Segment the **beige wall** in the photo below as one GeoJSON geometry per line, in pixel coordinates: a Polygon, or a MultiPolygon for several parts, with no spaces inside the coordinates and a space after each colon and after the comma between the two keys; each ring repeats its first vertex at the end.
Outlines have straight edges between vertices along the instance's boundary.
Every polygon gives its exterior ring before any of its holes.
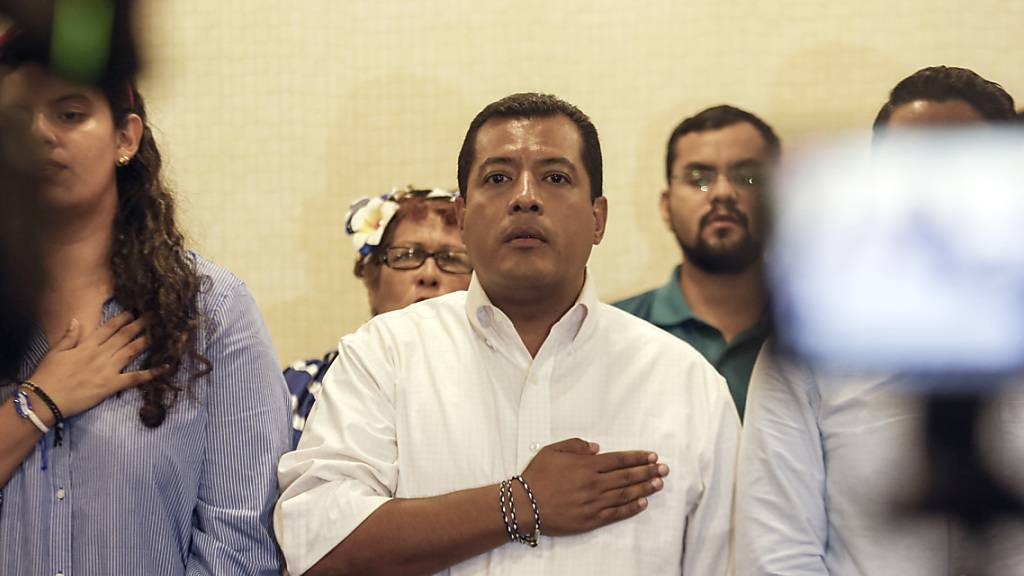
{"type": "Polygon", "coordinates": [[[803,0],[713,2],[512,0],[501,2],[458,0],[151,0],[141,30],[151,64],[144,86],[172,181],[182,201],[186,227],[199,250],[245,279],[263,310],[282,362],[321,354],[369,316],[364,291],[351,274],[353,254],[341,225],[348,203],[355,197],[385,192],[395,185],[454,186],[457,149],[471,117],[488,102],[516,91],[551,91],[590,113],[601,133],[605,158],[605,185],[611,208],[608,234],[591,263],[603,298],[615,299],[662,283],[680,256],[657,214],[656,199],[662,183],[664,141],[675,122],[707,105],[726,102],[750,109],[772,123],[785,140],[836,129],[865,129],[895,81],[921,67],[940,63],[970,67],[1024,98],[1024,1],[864,0],[846,3],[803,0]]]}

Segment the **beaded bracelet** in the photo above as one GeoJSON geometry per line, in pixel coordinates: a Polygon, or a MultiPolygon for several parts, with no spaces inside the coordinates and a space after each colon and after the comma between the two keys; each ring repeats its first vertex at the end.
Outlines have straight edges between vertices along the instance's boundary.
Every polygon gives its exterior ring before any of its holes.
{"type": "Polygon", "coordinates": [[[535,498],[528,485],[522,477],[517,475],[508,480],[502,481],[499,486],[499,503],[502,516],[510,541],[536,547],[541,533],[540,516],[535,498]],[[519,529],[514,501],[513,484],[517,480],[523,487],[530,501],[535,521],[535,526],[532,534],[522,534],[519,529]],[[506,507],[506,497],[508,505],[506,507]]]}
{"type": "Polygon", "coordinates": [[[505,527],[511,542],[517,542],[517,534],[513,531],[512,524],[510,523],[506,505],[506,489],[510,500],[512,496],[511,485],[511,480],[503,480],[499,486],[499,496],[500,510],[505,527]]]}
{"type": "Polygon", "coordinates": [[[512,479],[519,482],[522,486],[529,500],[534,515],[535,525],[533,534],[527,537],[523,537],[526,543],[533,547],[537,545],[541,531],[541,518],[534,494],[525,480],[521,475],[515,475],[512,479]]]}
{"type": "Polygon", "coordinates": [[[65,418],[56,404],[48,394],[41,387],[28,380],[24,380],[21,385],[34,393],[43,400],[54,416],[55,422],[53,427],[54,431],[54,447],[58,447],[62,445],[65,418]]]}

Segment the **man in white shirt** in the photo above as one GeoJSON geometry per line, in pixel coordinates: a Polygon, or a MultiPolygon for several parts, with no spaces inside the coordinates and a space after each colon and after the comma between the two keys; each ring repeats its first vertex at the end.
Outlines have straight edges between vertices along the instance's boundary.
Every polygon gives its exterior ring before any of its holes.
{"type": "Polygon", "coordinates": [[[317,574],[725,574],[731,569],[729,543],[732,491],[739,421],[724,380],[688,345],[649,324],[599,302],[585,263],[604,232],[608,205],[602,195],[600,144],[593,123],[575,107],[549,95],[517,94],[488,105],[471,123],[459,157],[460,224],[475,270],[470,288],[380,316],[341,341],[339,357],[329,372],[297,451],[283,457],[278,471],[283,492],[274,515],[277,534],[291,573],[317,574]]]}
{"type": "MultiPolygon", "coordinates": [[[[990,550],[981,549],[961,528],[944,517],[899,514],[900,503],[910,503],[927,482],[923,400],[908,393],[912,386],[895,376],[870,376],[829,372],[777,358],[767,346],[758,359],[751,379],[737,483],[736,566],[739,576],[937,576],[986,573],[1004,575],[1024,573],[1024,532],[1002,531],[989,537],[990,550]]],[[[875,121],[876,140],[887,131],[927,126],[1009,122],[1013,115],[1013,100],[1001,87],[968,70],[941,66],[923,69],[898,83],[875,121]]],[[[996,438],[989,448],[996,454],[1024,454],[1024,401],[1009,396],[989,423],[996,438]]],[[[969,191],[965,201],[983,201],[983,190],[969,191]]],[[[970,329],[970,310],[964,310],[965,329],[970,329]]],[[[1009,473],[1023,479],[1020,466],[1009,473]]]]}

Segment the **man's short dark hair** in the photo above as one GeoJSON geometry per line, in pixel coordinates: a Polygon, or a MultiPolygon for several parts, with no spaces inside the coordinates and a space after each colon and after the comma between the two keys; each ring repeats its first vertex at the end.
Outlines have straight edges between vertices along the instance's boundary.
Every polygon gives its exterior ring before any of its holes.
{"type": "Polygon", "coordinates": [[[1015,117],[1014,100],[1000,85],[984,78],[973,71],[965,68],[941,66],[934,66],[921,69],[899,82],[891,91],[888,100],[879,111],[873,125],[873,129],[876,133],[885,128],[895,108],[901,105],[920,100],[935,102],[944,102],[952,100],[962,100],[970,105],[985,118],[995,122],[1012,121],[1015,117]]]}
{"type": "Polygon", "coordinates": [[[549,94],[529,93],[517,93],[501,99],[488,105],[473,119],[465,136],[458,158],[458,185],[464,196],[468,197],[468,179],[475,157],[475,142],[478,131],[489,120],[496,118],[502,119],[519,118],[540,118],[562,115],[571,120],[579,131],[582,142],[582,161],[590,182],[590,190],[592,200],[603,195],[603,168],[601,148],[597,130],[589,117],[573,105],[549,94]]]}
{"type": "Polygon", "coordinates": [[[678,140],[689,133],[717,130],[741,123],[747,123],[753,126],[763,138],[769,157],[777,160],[781,154],[781,143],[774,131],[766,122],[750,112],[728,105],[718,105],[704,110],[682,121],[673,131],[668,140],[666,159],[666,179],[671,181],[672,166],[676,159],[675,145],[678,140]]]}

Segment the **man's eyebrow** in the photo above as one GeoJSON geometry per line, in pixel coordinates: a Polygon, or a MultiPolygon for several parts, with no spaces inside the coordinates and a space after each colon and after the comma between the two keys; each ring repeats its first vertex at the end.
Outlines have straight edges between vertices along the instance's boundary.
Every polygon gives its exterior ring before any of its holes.
{"type": "Polygon", "coordinates": [[[576,165],[566,157],[558,156],[554,156],[552,157],[546,157],[537,161],[537,165],[542,166],[550,166],[555,165],[564,166],[572,170],[576,170],[576,165]]]}
{"type": "Polygon", "coordinates": [[[477,170],[482,170],[490,166],[495,165],[510,165],[515,163],[511,157],[489,157],[482,162],[477,170]]]}
{"type": "Polygon", "coordinates": [[[760,167],[764,165],[764,161],[754,158],[745,158],[735,162],[730,165],[730,168],[735,168],[760,167]]]}
{"type": "Polygon", "coordinates": [[[716,167],[709,164],[704,163],[700,162],[691,162],[683,165],[683,171],[704,170],[702,171],[716,170],[716,167]]]}
{"type": "MultiPolygon", "coordinates": [[[[743,158],[733,163],[728,166],[729,169],[755,167],[760,167],[764,165],[764,161],[754,158],[743,158]]],[[[691,162],[684,165],[683,170],[688,171],[700,170],[705,171],[712,171],[717,170],[717,167],[712,165],[701,162],[691,162]]]]}

